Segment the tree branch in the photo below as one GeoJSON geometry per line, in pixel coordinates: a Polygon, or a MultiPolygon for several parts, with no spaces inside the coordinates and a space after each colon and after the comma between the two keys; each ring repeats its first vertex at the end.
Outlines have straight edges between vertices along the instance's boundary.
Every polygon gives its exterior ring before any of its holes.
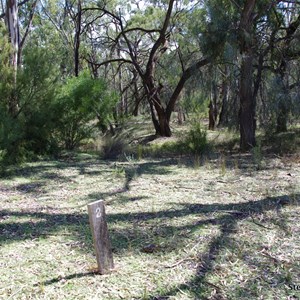
{"type": "Polygon", "coordinates": [[[146,69],[146,76],[152,76],[154,68],[154,64],[153,64],[155,57],[156,53],[160,46],[164,43],[165,39],[166,32],[169,25],[172,11],[173,10],[174,0],[170,0],[164,22],[163,26],[160,31],[160,35],[156,42],[154,44],[151,50],[148,61],[146,69]]]}
{"type": "Polygon", "coordinates": [[[83,58],[89,63],[97,67],[98,68],[104,65],[107,65],[111,63],[116,62],[127,63],[132,64],[134,63],[130,60],[119,58],[115,59],[111,59],[103,62],[101,63],[97,63],[93,62],[87,58],[85,57],[83,58]]]}
{"type": "Polygon", "coordinates": [[[196,72],[197,70],[211,62],[211,58],[209,56],[208,58],[204,58],[198,61],[183,72],[181,77],[177,85],[170,98],[170,100],[167,106],[166,110],[167,114],[167,118],[170,118],[171,114],[175,107],[175,104],[187,80],[193,76],[196,72]]]}

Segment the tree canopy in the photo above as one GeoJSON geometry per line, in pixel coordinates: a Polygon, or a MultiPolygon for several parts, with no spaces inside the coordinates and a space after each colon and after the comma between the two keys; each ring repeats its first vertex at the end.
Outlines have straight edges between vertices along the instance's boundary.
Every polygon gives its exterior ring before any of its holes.
{"type": "Polygon", "coordinates": [[[103,131],[118,125],[120,119],[129,115],[147,114],[151,118],[156,135],[170,137],[172,133],[170,123],[173,112],[179,114],[188,112],[192,106],[203,104],[208,105],[209,128],[213,130],[215,126],[235,128],[240,131],[240,148],[247,151],[256,145],[256,131],[258,127],[279,132],[286,131],[290,122],[299,117],[300,107],[299,93],[300,89],[299,57],[300,53],[300,5],[299,1],[233,0],[151,0],[137,1],[100,0],[45,1],[27,0],[19,2],[15,0],[1,1],[0,18],[0,58],[1,68],[0,103],[2,116],[0,126],[0,149],[2,157],[16,151],[16,157],[23,151],[44,152],[61,147],[75,148],[93,127],[103,131]]]}

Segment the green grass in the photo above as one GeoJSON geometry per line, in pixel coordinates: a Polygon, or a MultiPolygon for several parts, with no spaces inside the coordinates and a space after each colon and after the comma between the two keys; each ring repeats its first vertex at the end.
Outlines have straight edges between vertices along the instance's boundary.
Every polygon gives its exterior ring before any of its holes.
{"type": "MultiPolygon", "coordinates": [[[[61,160],[30,163],[7,170],[6,177],[0,178],[0,266],[1,270],[0,299],[179,299],[287,299],[293,295],[300,298],[300,291],[290,290],[289,284],[300,285],[300,257],[299,253],[300,213],[300,160],[297,154],[282,156],[261,153],[255,154],[264,163],[258,168],[257,158],[252,154],[229,153],[223,144],[221,149],[215,148],[215,153],[204,158],[196,165],[189,156],[179,156],[155,158],[146,157],[141,153],[140,157],[128,157],[122,160],[104,161],[93,155],[65,155],[61,160]],[[108,275],[97,275],[94,271],[96,263],[87,216],[87,204],[98,199],[105,200],[116,270],[108,275]],[[152,243],[157,249],[149,254],[142,250],[152,243]]],[[[221,141],[227,139],[210,132],[212,137],[221,141]]]]}

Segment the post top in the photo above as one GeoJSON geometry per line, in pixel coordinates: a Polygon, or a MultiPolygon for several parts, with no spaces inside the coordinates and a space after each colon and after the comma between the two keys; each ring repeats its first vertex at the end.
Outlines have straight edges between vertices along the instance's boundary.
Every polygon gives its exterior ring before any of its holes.
{"type": "Polygon", "coordinates": [[[104,203],[104,200],[99,200],[92,202],[86,205],[88,206],[92,206],[96,204],[103,203],[104,203]]]}

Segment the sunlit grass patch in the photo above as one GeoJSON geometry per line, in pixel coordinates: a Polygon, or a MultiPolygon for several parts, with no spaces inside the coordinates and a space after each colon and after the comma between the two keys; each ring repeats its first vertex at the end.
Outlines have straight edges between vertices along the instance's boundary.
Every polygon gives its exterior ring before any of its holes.
{"type": "Polygon", "coordinates": [[[264,157],[266,167],[258,170],[251,155],[229,155],[224,150],[221,156],[208,157],[197,168],[185,157],[141,159],[131,158],[114,161],[102,161],[94,156],[73,159],[69,157],[57,162],[38,162],[25,165],[1,181],[0,191],[2,208],[0,216],[1,259],[0,264],[1,270],[0,299],[6,299],[122,299],[250,299],[283,299],[298,292],[289,289],[289,284],[297,284],[300,277],[299,252],[299,188],[300,164],[288,157],[264,157]],[[116,269],[112,274],[102,276],[95,274],[96,261],[88,221],[86,204],[101,199],[105,201],[109,230],[116,269]]]}

